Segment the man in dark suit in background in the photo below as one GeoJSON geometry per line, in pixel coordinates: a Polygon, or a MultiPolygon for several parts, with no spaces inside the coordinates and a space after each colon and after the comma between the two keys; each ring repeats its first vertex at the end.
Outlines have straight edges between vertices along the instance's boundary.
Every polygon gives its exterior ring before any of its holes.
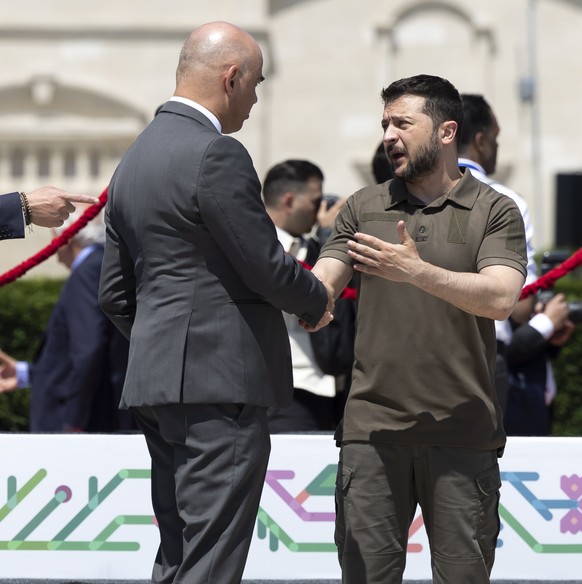
{"type": "Polygon", "coordinates": [[[99,200],[91,196],[69,193],[52,186],[44,186],[27,193],[17,192],[0,195],[0,239],[24,238],[25,232],[25,226],[32,224],[44,227],[59,227],[75,210],[74,202],[90,204],[96,204],[99,200]]]}
{"type": "Polygon", "coordinates": [[[284,406],[292,400],[292,380],[289,343],[281,310],[298,315],[313,330],[330,322],[333,303],[325,287],[281,248],[260,196],[260,183],[246,148],[227,135],[240,129],[257,100],[256,87],[263,79],[261,50],[249,34],[227,23],[217,22],[201,26],[187,38],[178,60],[176,92],[128,151],[111,180],[106,214],[107,240],[101,281],[100,302],[106,313],[131,341],[128,369],[121,404],[134,410],[152,457],[152,500],[162,539],[152,574],[155,583],[240,583],[248,552],[270,451],[266,412],[268,406],[284,406]]]}
{"type": "MultiPolygon", "coordinates": [[[[102,216],[98,216],[58,251],[59,260],[72,271],[51,314],[42,344],[33,363],[18,362],[0,350],[0,392],[11,391],[21,387],[31,387],[31,401],[29,427],[32,432],[110,432],[135,429],[136,425],[127,411],[120,412],[118,407],[127,365],[128,343],[98,307],[98,291],[105,235],[102,216]]],[[[70,217],[65,226],[77,219],[80,212],[70,217]]]]}

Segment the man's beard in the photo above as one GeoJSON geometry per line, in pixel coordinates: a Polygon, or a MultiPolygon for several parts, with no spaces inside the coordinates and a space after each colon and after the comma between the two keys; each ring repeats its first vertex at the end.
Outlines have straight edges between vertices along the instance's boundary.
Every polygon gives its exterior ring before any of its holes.
{"type": "MultiPolygon", "coordinates": [[[[398,176],[406,182],[414,183],[418,182],[433,172],[437,165],[441,152],[441,150],[437,132],[433,132],[429,143],[420,147],[419,148],[414,158],[410,157],[407,164],[402,173],[398,176]]],[[[394,164],[389,159],[394,174],[395,169],[394,164]]]]}

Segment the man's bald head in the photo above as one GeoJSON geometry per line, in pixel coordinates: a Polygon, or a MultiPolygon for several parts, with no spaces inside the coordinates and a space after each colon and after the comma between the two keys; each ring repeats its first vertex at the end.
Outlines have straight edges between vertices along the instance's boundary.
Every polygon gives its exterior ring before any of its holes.
{"type": "Polygon", "coordinates": [[[257,43],[251,35],[234,25],[224,22],[212,22],[203,25],[193,31],[186,40],[181,51],[176,75],[178,83],[193,75],[203,75],[213,71],[219,71],[238,62],[243,68],[252,52],[259,50],[257,43]]]}
{"type": "Polygon", "coordinates": [[[182,48],[176,73],[176,95],[189,98],[204,106],[216,115],[223,125],[223,131],[227,133],[239,130],[257,99],[254,89],[262,79],[262,53],[256,40],[247,32],[230,23],[217,21],[205,24],[196,29],[189,35],[182,48]]]}

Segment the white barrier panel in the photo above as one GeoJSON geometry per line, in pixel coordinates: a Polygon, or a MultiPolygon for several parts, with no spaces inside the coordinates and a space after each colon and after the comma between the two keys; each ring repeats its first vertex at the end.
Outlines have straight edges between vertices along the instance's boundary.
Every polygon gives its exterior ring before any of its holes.
{"type": "MultiPolygon", "coordinates": [[[[0,577],[6,579],[148,579],[158,542],[158,531],[151,509],[149,489],[149,458],[142,436],[0,434],[0,577]]],[[[501,463],[503,485],[500,511],[502,524],[493,579],[582,580],[582,438],[511,438],[501,463]]],[[[244,579],[340,579],[333,537],[334,503],[333,495],[338,452],[331,436],[314,435],[272,436],[273,448],[244,579]]],[[[406,579],[431,579],[427,540],[419,513],[411,526],[406,579]]]]}

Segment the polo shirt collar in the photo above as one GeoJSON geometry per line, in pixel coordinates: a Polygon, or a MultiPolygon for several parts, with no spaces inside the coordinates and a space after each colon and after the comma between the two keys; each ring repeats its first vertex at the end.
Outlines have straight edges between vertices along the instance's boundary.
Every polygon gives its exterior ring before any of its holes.
{"type": "Polygon", "coordinates": [[[443,206],[448,200],[456,205],[464,208],[471,209],[474,205],[479,194],[484,185],[479,180],[472,176],[471,172],[461,168],[463,176],[454,188],[448,193],[440,197],[428,205],[425,205],[409,193],[403,180],[396,178],[388,183],[388,191],[385,204],[385,210],[393,208],[403,202],[407,202],[414,205],[434,208],[443,206]]]}

